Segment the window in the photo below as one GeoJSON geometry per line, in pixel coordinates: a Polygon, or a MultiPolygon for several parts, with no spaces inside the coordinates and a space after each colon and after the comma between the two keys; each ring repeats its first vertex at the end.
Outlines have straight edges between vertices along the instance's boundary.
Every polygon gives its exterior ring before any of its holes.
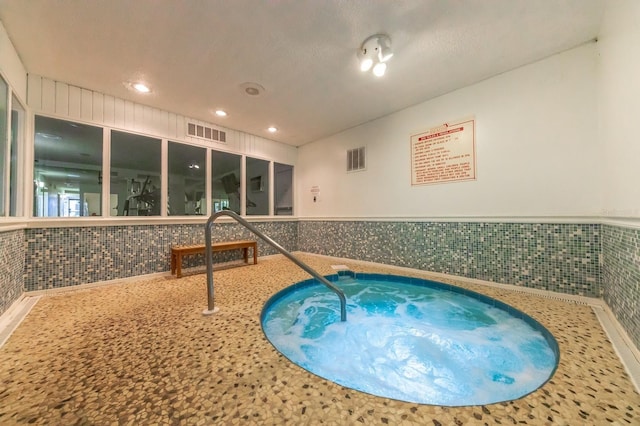
{"type": "MultiPolygon", "coordinates": [[[[23,154],[26,115],[25,110],[16,98],[12,97],[10,102],[4,102],[4,121],[0,118],[0,126],[4,126],[0,163],[3,170],[1,192],[2,216],[22,214],[23,194],[33,185],[33,217],[129,216],[172,216],[205,215],[224,210],[230,210],[247,215],[293,215],[293,166],[275,163],[272,168],[270,161],[215,150],[194,144],[172,141],[43,116],[34,116],[34,151],[33,182],[20,182],[20,159],[23,154]],[[109,194],[103,191],[103,179],[108,179],[109,194]],[[207,194],[207,179],[210,179],[211,194],[207,194]],[[209,159],[211,176],[207,176],[207,163],[209,159]],[[205,205],[211,195],[211,206],[205,205]],[[165,166],[167,176],[162,175],[165,166]]],[[[5,83],[4,94],[10,97],[11,89],[5,83]]]]}
{"type": "Polygon", "coordinates": [[[246,160],[246,215],[269,215],[269,161],[247,157],[246,160]]]}
{"type": "Polygon", "coordinates": [[[169,215],[204,215],[206,211],[205,177],[206,169],[206,149],[178,143],[169,142],[168,151],[168,183],[169,187],[167,209],[169,215]]]}
{"type": "Polygon", "coordinates": [[[216,212],[222,210],[231,210],[239,214],[241,202],[240,185],[241,156],[239,155],[216,151],[212,151],[211,155],[212,161],[212,212],[216,212]]]}
{"type": "Polygon", "coordinates": [[[293,197],[292,193],[293,175],[293,166],[278,163],[274,163],[274,195],[275,215],[293,215],[293,197]]]}
{"type": "Polygon", "coordinates": [[[20,181],[18,177],[19,161],[19,154],[20,150],[23,145],[24,135],[24,129],[25,111],[23,107],[14,95],[12,99],[11,120],[10,162],[10,196],[9,205],[10,209],[9,216],[15,216],[22,215],[22,209],[18,207],[22,204],[22,194],[24,194],[24,183],[20,181]]]}
{"type": "Polygon", "coordinates": [[[8,96],[9,92],[9,88],[6,82],[0,77],[0,216],[6,216],[6,206],[7,202],[6,198],[7,188],[6,176],[7,164],[7,155],[9,147],[7,123],[8,119],[8,104],[9,100],[8,96]]]}
{"type": "Polygon", "coordinates": [[[45,117],[35,116],[34,162],[34,207],[33,216],[38,217],[75,217],[101,214],[102,152],[102,128],[45,117]]]}
{"type": "Polygon", "coordinates": [[[110,216],[159,216],[161,212],[161,140],[143,136],[117,131],[111,131],[111,163],[110,216]]]}

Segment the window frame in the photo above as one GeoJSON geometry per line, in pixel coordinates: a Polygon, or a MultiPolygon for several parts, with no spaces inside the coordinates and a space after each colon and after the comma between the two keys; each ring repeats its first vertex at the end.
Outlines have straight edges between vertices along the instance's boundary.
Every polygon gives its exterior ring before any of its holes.
{"type": "MultiPolygon", "coordinates": [[[[121,223],[126,222],[165,222],[182,223],[199,222],[213,214],[213,198],[212,177],[215,172],[215,168],[212,163],[212,153],[216,152],[240,156],[240,178],[241,216],[252,219],[276,218],[274,210],[274,182],[273,169],[275,163],[290,165],[276,159],[266,158],[219,147],[213,147],[205,142],[185,140],[174,137],[166,138],[150,133],[138,132],[114,126],[43,112],[27,112],[27,116],[31,116],[31,136],[27,142],[30,153],[30,159],[26,163],[26,173],[33,177],[35,143],[35,118],[39,116],[102,128],[103,132],[103,158],[102,162],[103,176],[111,176],[111,136],[114,131],[158,140],[162,143],[161,156],[161,211],[159,215],[153,216],[113,216],[110,210],[109,199],[111,190],[110,179],[103,179],[101,198],[101,216],[93,217],[39,217],[34,215],[33,206],[33,185],[26,186],[24,207],[29,219],[33,221],[40,221],[44,224],[52,222],[63,222],[76,223],[84,221],[121,223]],[[169,143],[191,146],[205,149],[206,168],[205,175],[205,186],[206,202],[203,214],[197,215],[169,215],[167,209],[168,189],[168,149],[169,143]],[[247,157],[267,162],[269,172],[268,176],[269,188],[268,193],[269,205],[267,214],[253,215],[248,215],[245,206],[247,197],[246,190],[246,161],[247,157]]],[[[285,219],[281,214],[278,219],[285,219]]],[[[293,215],[285,217],[291,219],[293,215]]]]}

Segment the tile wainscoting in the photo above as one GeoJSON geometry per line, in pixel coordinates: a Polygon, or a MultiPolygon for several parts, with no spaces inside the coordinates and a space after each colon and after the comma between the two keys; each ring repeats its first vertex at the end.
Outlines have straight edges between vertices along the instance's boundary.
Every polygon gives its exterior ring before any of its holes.
{"type": "Polygon", "coordinates": [[[6,311],[22,294],[24,289],[23,277],[25,256],[24,255],[24,230],[21,229],[3,232],[0,232],[0,315],[6,311]]]}
{"type": "Polygon", "coordinates": [[[450,222],[325,221],[301,221],[298,230],[299,239],[298,246],[301,251],[407,267],[562,293],[592,297],[602,297],[601,274],[602,270],[601,241],[601,224],[502,223],[450,222]]]}
{"type": "MultiPolygon", "coordinates": [[[[576,295],[603,298],[636,346],[640,349],[640,230],[632,227],[591,224],[350,221],[292,221],[254,222],[256,226],[287,249],[413,268],[576,295]]],[[[42,290],[169,271],[170,245],[204,242],[204,228],[202,224],[184,225],[141,225],[23,229],[0,232],[0,315],[25,291],[42,290]]],[[[214,237],[216,241],[253,238],[249,231],[236,224],[216,223],[214,237]]],[[[259,255],[276,254],[276,250],[259,240],[259,255]]],[[[216,262],[239,258],[239,253],[216,253],[216,262]]],[[[186,267],[205,264],[201,256],[186,258],[186,267]]]]}
{"type": "MultiPolygon", "coordinates": [[[[140,225],[27,229],[24,231],[25,251],[24,284],[25,291],[43,290],[170,271],[170,249],[171,245],[204,243],[204,224],[169,225],[140,225]]],[[[278,222],[254,222],[253,225],[289,250],[297,250],[297,222],[292,221],[278,222]]],[[[213,235],[213,241],[223,241],[245,239],[257,239],[248,230],[238,224],[216,223],[213,235]]],[[[214,253],[214,262],[224,262],[241,258],[241,251],[214,253]]],[[[186,268],[204,264],[204,256],[189,256],[182,265],[186,268]]],[[[258,241],[259,255],[276,254],[275,250],[265,243],[258,241]]]]}
{"type": "Polygon", "coordinates": [[[620,325],[624,328],[636,347],[640,350],[640,229],[606,225],[602,225],[603,278],[604,300],[614,314],[620,325]]]}

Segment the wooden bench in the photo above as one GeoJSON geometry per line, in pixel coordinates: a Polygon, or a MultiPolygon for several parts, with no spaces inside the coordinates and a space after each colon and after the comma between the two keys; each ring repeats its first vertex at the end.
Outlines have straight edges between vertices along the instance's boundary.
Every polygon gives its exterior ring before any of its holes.
{"type": "MultiPolygon", "coordinates": [[[[176,274],[177,278],[181,278],[182,266],[182,259],[184,256],[196,254],[205,253],[206,249],[205,244],[197,244],[195,245],[185,245],[175,246],[171,248],[171,273],[176,274]]],[[[242,249],[245,263],[249,263],[248,258],[248,249],[253,248],[253,263],[257,265],[257,241],[247,240],[242,241],[238,241],[220,242],[214,243],[212,247],[214,252],[231,250],[242,249]]]]}

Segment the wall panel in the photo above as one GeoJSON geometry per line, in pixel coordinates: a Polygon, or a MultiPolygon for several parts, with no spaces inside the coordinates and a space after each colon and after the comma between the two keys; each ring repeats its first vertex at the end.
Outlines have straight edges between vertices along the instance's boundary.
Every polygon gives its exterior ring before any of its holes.
{"type": "Polygon", "coordinates": [[[32,74],[28,74],[28,85],[27,100],[28,106],[35,110],[39,111],[43,111],[42,104],[42,77],[32,74]]]}
{"type": "Polygon", "coordinates": [[[125,128],[125,111],[124,100],[115,97],[114,102],[114,126],[121,128],[125,128]]]}
{"type": "Polygon", "coordinates": [[[55,103],[56,101],[55,109],[57,114],[65,115],[69,115],[69,89],[67,84],[59,82],[56,82],[56,92],[55,103]]]}
{"type": "Polygon", "coordinates": [[[93,93],[90,91],[85,89],[81,89],[81,105],[80,116],[82,120],[87,121],[94,121],[93,112],[93,93]]]}
{"type": "Polygon", "coordinates": [[[527,217],[597,216],[600,210],[601,184],[596,90],[597,50],[594,42],[576,48],[466,87],[301,147],[298,162],[298,215],[305,217],[527,217]],[[472,117],[476,117],[475,136],[477,179],[473,181],[411,186],[411,135],[445,123],[472,117]],[[346,151],[366,146],[367,158],[366,171],[346,173],[346,151]],[[315,186],[320,188],[319,200],[314,201],[309,189],[315,186]]]}
{"type": "Polygon", "coordinates": [[[27,101],[27,92],[28,78],[26,70],[1,21],[0,23],[0,70],[5,79],[19,99],[23,102],[27,101]]]}
{"type": "Polygon", "coordinates": [[[607,2],[607,7],[598,39],[599,66],[598,81],[599,96],[598,101],[602,154],[599,159],[604,186],[601,215],[609,217],[623,217],[640,219],[640,169],[637,164],[640,157],[640,143],[638,143],[638,112],[640,108],[640,57],[637,53],[640,42],[640,2],[636,1],[607,2]]]}
{"type": "Polygon", "coordinates": [[[93,92],[92,109],[92,113],[93,121],[104,122],[104,97],[101,93],[93,92]]]}
{"type": "MultiPolygon", "coordinates": [[[[80,88],[73,86],[69,86],[68,91],[69,105],[68,116],[73,119],[80,119],[82,112],[82,91],[80,88]]],[[[56,111],[56,115],[57,114],[64,116],[64,111],[56,111]]],[[[63,96],[68,95],[65,93],[61,93],[57,96],[63,96]]]]}
{"type": "Polygon", "coordinates": [[[145,121],[146,116],[145,111],[146,107],[142,105],[138,104],[132,104],[132,124],[131,125],[141,132],[146,132],[147,128],[145,121]]]}
{"type": "Polygon", "coordinates": [[[55,106],[56,108],[56,86],[54,81],[46,79],[42,79],[42,111],[49,113],[56,113],[55,106]]]}
{"type": "Polygon", "coordinates": [[[135,106],[133,102],[126,100],[123,102],[124,111],[123,115],[124,119],[124,128],[129,129],[136,131],[141,131],[140,126],[135,119],[135,106]]]}
{"type": "Polygon", "coordinates": [[[186,121],[185,117],[180,115],[176,115],[176,123],[175,132],[176,130],[175,137],[181,140],[183,140],[187,138],[186,133],[186,121]]]}
{"type": "Polygon", "coordinates": [[[103,124],[110,126],[114,126],[116,121],[115,108],[115,100],[113,96],[105,95],[103,100],[104,104],[103,111],[103,124]]]}
{"type": "Polygon", "coordinates": [[[199,145],[227,151],[233,151],[272,160],[277,162],[294,165],[297,160],[297,148],[257,136],[222,127],[211,123],[189,118],[176,113],[158,109],[98,92],[55,81],[36,75],[29,75],[28,105],[36,114],[41,113],[54,115],[69,119],[76,119],[99,125],[104,125],[122,130],[143,133],[156,137],[191,142],[199,145]],[[206,140],[185,135],[187,121],[204,126],[216,128],[226,132],[226,143],[206,140]]]}

